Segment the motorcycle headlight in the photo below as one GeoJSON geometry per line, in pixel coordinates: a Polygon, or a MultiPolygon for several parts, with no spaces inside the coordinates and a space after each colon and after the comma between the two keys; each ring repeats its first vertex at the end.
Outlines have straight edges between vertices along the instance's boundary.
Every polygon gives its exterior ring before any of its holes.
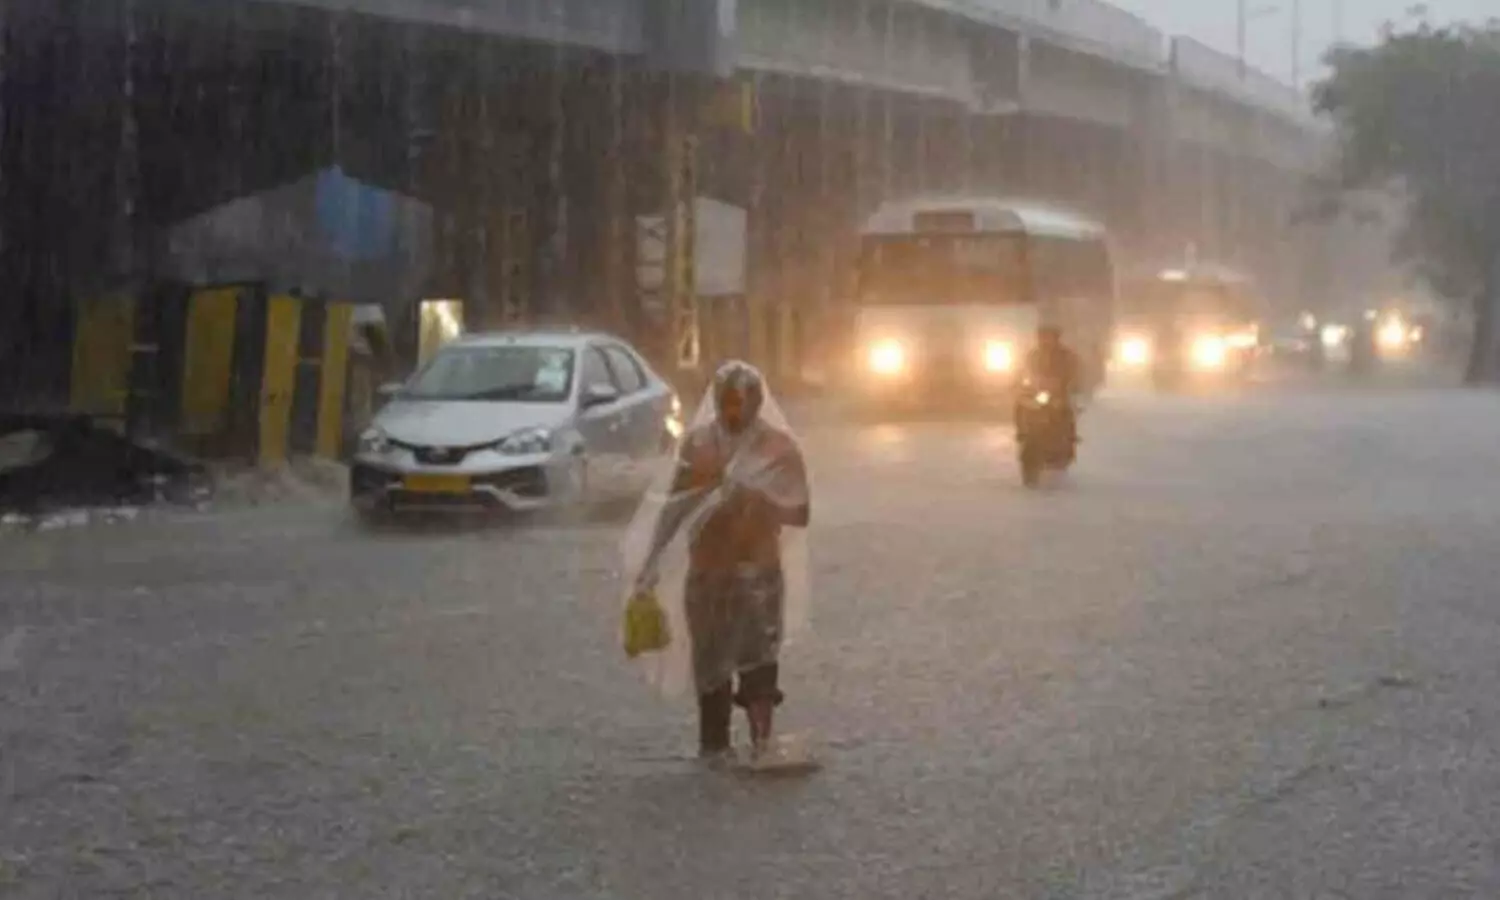
{"type": "Polygon", "coordinates": [[[1220,335],[1203,335],[1194,340],[1191,349],[1192,359],[1197,366],[1204,369],[1216,369],[1222,367],[1227,361],[1227,348],[1226,343],[1220,335]]]}
{"type": "Polygon", "coordinates": [[[359,438],[359,452],[367,454],[380,455],[386,453],[391,446],[388,436],[378,428],[372,427],[361,434],[359,438]]]}
{"type": "Polygon", "coordinates": [[[1043,391],[1036,394],[1036,399],[1037,403],[1044,406],[1050,404],[1051,398],[1050,392],[1043,391]]]}
{"type": "Polygon", "coordinates": [[[996,373],[1008,372],[1013,370],[1015,362],[1014,350],[1010,343],[1003,341],[988,341],[985,347],[985,367],[988,371],[996,373]]]}
{"type": "Polygon", "coordinates": [[[899,374],[905,367],[906,362],[904,349],[900,343],[894,340],[883,340],[872,345],[869,351],[869,366],[875,373],[883,375],[892,375],[899,374]]]}
{"type": "Polygon", "coordinates": [[[531,455],[545,452],[551,449],[552,441],[551,431],[541,428],[529,428],[511,435],[498,443],[497,448],[501,453],[508,455],[531,455]]]}

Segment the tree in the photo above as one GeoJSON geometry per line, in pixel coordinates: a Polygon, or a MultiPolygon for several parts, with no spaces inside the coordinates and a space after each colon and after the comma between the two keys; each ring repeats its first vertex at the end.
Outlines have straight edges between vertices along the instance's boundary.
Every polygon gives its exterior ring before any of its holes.
{"type": "Polygon", "coordinates": [[[1440,293],[1474,303],[1477,326],[1466,377],[1469,383],[1500,380],[1500,19],[1483,26],[1436,27],[1422,19],[1402,31],[1388,25],[1378,46],[1367,48],[1338,47],[1327,56],[1333,74],[1316,88],[1315,104],[1339,124],[1339,182],[1345,190],[1376,188],[1395,190],[1406,198],[1406,214],[1398,250],[1440,293]]]}

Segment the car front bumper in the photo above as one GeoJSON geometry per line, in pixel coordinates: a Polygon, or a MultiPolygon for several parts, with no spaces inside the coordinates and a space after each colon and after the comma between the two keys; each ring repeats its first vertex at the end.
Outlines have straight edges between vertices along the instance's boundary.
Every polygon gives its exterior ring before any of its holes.
{"type": "Polygon", "coordinates": [[[387,458],[358,457],[350,467],[349,486],[351,505],[362,511],[458,513],[525,512],[547,508],[556,504],[565,492],[567,469],[552,455],[479,460],[457,467],[416,466],[387,458]]]}

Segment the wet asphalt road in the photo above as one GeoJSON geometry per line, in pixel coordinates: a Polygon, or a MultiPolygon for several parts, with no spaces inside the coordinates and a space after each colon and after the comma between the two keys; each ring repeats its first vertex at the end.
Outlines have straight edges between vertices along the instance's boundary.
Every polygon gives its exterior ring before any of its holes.
{"type": "Polygon", "coordinates": [[[810,778],[769,782],[705,772],[686,759],[694,737],[691,710],[656,699],[619,659],[612,523],[365,534],[334,507],[266,509],[0,539],[0,897],[51,897],[988,898],[1500,897],[1500,418],[1493,393],[1256,394],[1230,400],[1113,396],[1088,414],[1081,467],[1066,481],[1034,494],[1019,488],[1007,429],[968,422],[857,425],[810,413],[799,418],[815,481],[813,637],[787,653],[785,726],[812,740],[827,768],[810,778]]]}

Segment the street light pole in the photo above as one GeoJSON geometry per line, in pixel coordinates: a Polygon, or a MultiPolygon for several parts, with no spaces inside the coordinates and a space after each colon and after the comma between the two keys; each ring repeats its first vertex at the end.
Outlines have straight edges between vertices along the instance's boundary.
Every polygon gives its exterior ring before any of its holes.
{"type": "Polygon", "coordinates": [[[1238,73],[1241,83],[1246,79],[1246,64],[1248,16],[1247,0],[1237,0],[1237,51],[1238,73]]]}
{"type": "Polygon", "coordinates": [[[1293,0],[1291,8],[1291,48],[1292,58],[1291,79],[1293,88],[1300,91],[1302,86],[1301,75],[1302,53],[1302,9],[1301,0],[1293,0]]]}

